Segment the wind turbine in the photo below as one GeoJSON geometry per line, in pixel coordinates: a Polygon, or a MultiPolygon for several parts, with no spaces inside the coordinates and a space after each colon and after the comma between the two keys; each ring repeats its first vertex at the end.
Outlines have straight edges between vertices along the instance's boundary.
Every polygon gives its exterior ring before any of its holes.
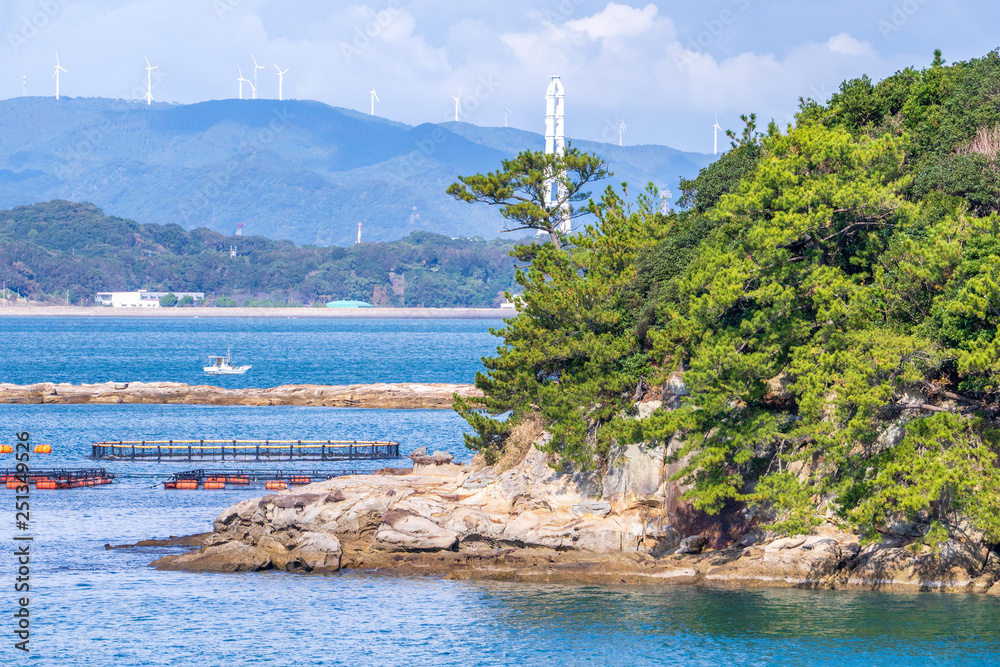
{"type": "Polygon", "coordinates": [[[718,122],[717,113],[716,118],[715,125],[713,126],[714,130],[714,154],[717,155],[718,153],[718,130],[722,129],[718,122]]]}
{"type": "Polygon", "coordinates": [[[251,54],[254,64],[254,80],[252,86],[253,95],[252,99],[256,99],[257,77],[257,70],[261,69],[265,69],[264,67],[259,65],[255,59],[255,57],[251,54]]]}
{"type": "Polygon", "coordinates": [[[249,81],[243,77],[241,67],[238,66],[239,76],[238,80],[239,86],[239,99],[242,100],[242,96],[243,84],[245,82],[249,83],[249,81]]]}
{"type": "Polygon", "coordinates": [[[283,77],[289,70],[287,69],[283,71],[275,64],[278,73],[279,81],[279,102],[283,99],[282,93],[283,89],[283,77]]]}
{"type": "Polygon", "coordinates": [[[618,118],[619,142],[619,146],[623,146],[623,135],[627,132],[627,128],[625,122],[623,118],[618,118]]]}
{"type": "Polygon", "coordinates": [[[147,102],[147,105],[151,105],[153,99],[151,91],[151,71],[158,68],[158,66],[151,66],[150,62],[148,61],[148,57],[145,57],[147,64],[147,92],[145,98],[147,102]]]}
{"type": "Polygon", "coordinates": [[[252,93],[252,99],[256,99],[256,87],[253,82],[247,80],[247,84],[251,87],[252,93]]]}
{"type": "Polygon", "coordinates": [[[60,99],[60,71],[67,73],[69,72],[60,65],[59,60],[58,52],[56,52],[56,63],[54,72],[53,77],[56,81],[56,100],[60,99]]]}
{"type": "Polygon", "coordinates": [[[453,97],[455,104],[455,122],[458,122],[461,111],[461,89],[457,97],[453,97]]]}
{"type": "Polygon", "coordinates": [[[508,126],[508,116],[511,112],[510,108],[505,108],[504,125],[505,128],[509,127],[508,126]]]}
{"type": "Polygon", "coordinates": [[[25,74],[23,77],[22,75],[22,83],[23,87],[22,96],[27,96],[27,91],[26,82],[27,78],[25,74]]]}
{"type": "Polygon", "coordinates": [[[374,116],[374,106],[376,101],[380,101],[375,90],[373,85],[373,89],[370,91],[371,99],[371,115],[374,116]]]}

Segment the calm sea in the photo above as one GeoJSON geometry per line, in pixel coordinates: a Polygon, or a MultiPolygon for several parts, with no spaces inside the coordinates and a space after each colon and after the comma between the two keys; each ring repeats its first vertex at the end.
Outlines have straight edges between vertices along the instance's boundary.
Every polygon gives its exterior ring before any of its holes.
{"type": "MultiPolygon", "coordinates": [[[[692,587],[650,588],[457,582],[431,578],[401,578],[346,572],[325,577],[275,573],[220,575],[153,571],[146,565],[168,549],[104,550],[104,545],[210,530],[212,519],[225,507],[260,491],[164,491],[156,478],[192,465],[117,463],[105,466],[123,476],[115,486],[32,494],[32,651],[28,660],[13,650],[13,493],[0,490],[0,533],[6,546],[0,556],[0,655],[7,664],[68,665],[555,665],[880,665],[997,664],[1000,602],[983,597],[766,590],[722,591],[692,587]]],[[[309,358],[316,382],[373,382],[387,380],[471,382],[482,356],[495,347],[486,322],[169,321],[0,320],[6,355],[0,361],[3,381],[202,380],[187,365],[250,330],[237,349],[256,365],[245,381],[262,385],[306,381],[294,372],[298,359],[309,358]],[[334,352],[352,340],[361,341],[352,354],[334,352]],[[59,347],[58,363],[49,344],[59,347]]],[[[464,422],[448,411],[391,411],[288,407],[118,406],[7,406],[0,406],[0,443],[21,429],[54,446],[53,455],[33,458],[35,466],[87,466],[90,442],[100,439],[183,437],[328,437],[396,439],[405,453],[423,445],[468,457],[461,445],[464,422]]],[[[358,471],[392,462],[350,463],[358,471]]]]}

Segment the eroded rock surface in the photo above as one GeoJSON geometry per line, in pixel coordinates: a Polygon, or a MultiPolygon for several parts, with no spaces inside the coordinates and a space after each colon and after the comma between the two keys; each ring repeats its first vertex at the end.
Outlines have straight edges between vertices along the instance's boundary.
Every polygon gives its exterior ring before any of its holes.
{"type": "Polygon", "coordinates": [[[443,453],[414,452],[415,469],[407,474],[378,474],[338,478],[235,504],[220,514],[198,551],[164,557],[154,563],[159,568],[234,572],[276,569],[304,572],[333,572],[341,567],[464,578],[615,583],[699,584],[732,587],[774,586],[836,589],[957,591],[1000,594],[1000,558],[979,542],[950,540],[931,550],[899,536],[883,544],[862,546],[857,537],[826,522],[810,535],[777,538],[758,527],[735,536],[720,550],[707,535],[686,527],[698,522],[681,521],[686,511],[659,450],[625,449],[602,480],[595,475],[574,473],[552,467],[550,457],[532,447],[519,465],[499,475],[493,468],[472,471],[443,453]]]}
{"type": "Polygon", "coordinates": [[[363,385],[287,385],[271,388],[224,389],[207,385],[190,385],[172,382],[108,382],[82,385],[43,383],[30,385],[0,384],[0,403],[29,404],[118,404],[123,403],[233,405],[265,406],[270,405],[286,405],[396,409],[451,409],[454,393],[467,398],[479,398],[482,393],[472,385],[433,383],[383,383],[363,385]]]}

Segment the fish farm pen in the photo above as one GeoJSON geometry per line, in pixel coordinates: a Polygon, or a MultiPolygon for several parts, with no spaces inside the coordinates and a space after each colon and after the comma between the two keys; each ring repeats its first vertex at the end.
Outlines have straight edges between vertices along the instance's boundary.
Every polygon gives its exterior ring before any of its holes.
{"type": "Polygon", "coordinates": [[[331,461],[388,459],[399,458],[399,443],[390,441],[293,440],[169,440],[165,441],[128,441],[100,442],[92,444],[92,458],[96,460],[163,461],[177,460],[200,461],[331,461]]]}
{"type": "MultiPolygon", "coordinates": [[[[28,482],[34,485],[36,489],[65,489],[98,486],[115,483],[115,475],[107,472],[103,467],[93,469],[39,469],[30,471],[28,475],[28,482]]],[[[14,469],[0,470],[0,483],[5,483],[7,489],[14,489],[23,484],[22,479],[14,469]]]]}
{"type": "Polygon", "coordinates": [[[262,484],[267,490],[280,490],[352,474],[354,471],[340,470],[296,470],[292,471],[275,470],[267,471],[261,470],[200,469],[176,473],[163,483],[165,489],[192,490],[200,489],[209,490],[220,490],[233,487],[243,488],[262,484]]]}

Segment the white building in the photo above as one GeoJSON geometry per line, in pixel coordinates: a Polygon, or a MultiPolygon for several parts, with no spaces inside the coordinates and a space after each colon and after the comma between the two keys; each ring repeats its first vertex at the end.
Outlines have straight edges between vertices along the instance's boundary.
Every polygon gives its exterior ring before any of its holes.
{"type": "MultiPolygon", "coordinates": [[[[95,301],[97,305],[125,308],[146,307],[160,307],[159,299],[169,293],[140,290],[131,292],[102,292],[96,294],[95,301]]],[[[204,298],[204,293],[198,292],[174,292],[179,299],[185,296],[190,296],[197,301],[204,298]]]]}

